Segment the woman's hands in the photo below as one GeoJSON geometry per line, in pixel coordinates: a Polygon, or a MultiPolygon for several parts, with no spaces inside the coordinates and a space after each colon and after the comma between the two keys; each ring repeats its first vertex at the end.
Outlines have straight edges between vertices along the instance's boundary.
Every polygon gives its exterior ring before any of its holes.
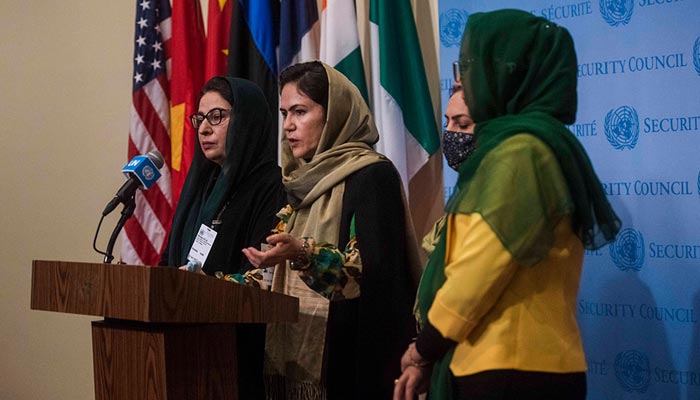
{"type": "Polygon", "coordinates": [[[393,400],[415,400],[419,394],[425,393],[429,386],[431,374],[431,368],[425,369],[412,366],[409,366],[395,382],[393,400]]]}
{"type": "Polygon", "coordinates": [[[297,239],[287,233],[272,234],[266,238],[267,243],[274,247],[264,252],[253,247],[249,247],[242,250],[250,263],[257,268],[264,268],[274,266],[287,260],[296,258],[303,250],[303,244],[302,240],[297,239]]]}
{"type": "Polygon", "coordinates": [[[432,364],[423,358],[418,352],[415,347],[415,343],[411,343],[401,359],[401,366],[402,374],[395,382],[393,400],[415,400],[416,396],[426,392],[429,387],[432,369],[432,364]]]}

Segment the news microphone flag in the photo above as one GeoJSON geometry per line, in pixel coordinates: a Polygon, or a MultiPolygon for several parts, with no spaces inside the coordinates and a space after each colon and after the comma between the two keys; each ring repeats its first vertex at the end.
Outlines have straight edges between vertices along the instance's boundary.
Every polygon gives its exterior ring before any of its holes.
{"type": "Polygon", "coordinates": [[[123,167],[122,172],[127,179],[131,178],[133,176],[137,178],[140,183],[140,189],[149,189],[161,176],[161,175],[158,169],[148,156],[136,156],[128,163],[123,167]]]}
{"type": "Polygon", "coordinates": [[[158,179],[161,175],[158,169],[164,165],[162,155],[155,150],[150,152],[145,156],[137,156],[127,163],[122,170],[126,180],[117,192],[114,198],[107,204],[102,213],[105,216],[112,212],[119,204],[129,205],[138,188],[145,190],[151,187],[158,179]]]}

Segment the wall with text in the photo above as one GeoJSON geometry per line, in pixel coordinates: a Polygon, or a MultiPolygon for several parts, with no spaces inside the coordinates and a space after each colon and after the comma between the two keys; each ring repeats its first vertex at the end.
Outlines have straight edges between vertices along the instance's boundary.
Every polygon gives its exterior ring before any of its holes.
{"type": "MultiPolygon", "coordinates": [[[[588,363],[588,399],[700,399],[700,156],[700,0],[659,0],[533,1],[499,0],[439,0],[441,93],[444,112],[452,82],[452,62],[458,60],[461,36],[469,14],[509,7],[523,9],[567,28],[574,37],[579,65],[579,109],[576,123],[569,128],[587,150],[610,201],[623,221],[623,229],[613,244],[586,254],[577,310],[588,363]]],[[[445,196],[452,192],[456,174],[445,164],[445,196]]]]}

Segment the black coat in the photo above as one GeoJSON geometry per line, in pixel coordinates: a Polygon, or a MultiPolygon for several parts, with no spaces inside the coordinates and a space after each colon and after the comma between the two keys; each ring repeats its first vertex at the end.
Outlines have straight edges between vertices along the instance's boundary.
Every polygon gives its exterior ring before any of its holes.
{"type": "Polygon", "coordinates": [[[416,287],[407,271],[405,234],[402,230],[406,223],[401,192],[401,180],[391,163],[375,163],[356,172],[346,179],[339,241],[341,249],[348,242],[351,220],[355,215],[355,232],[362,263],[361,295],[357,299],[331,302],[330,307],[324,361],[328,399],[391,399],[393,391],[393,381],[400,376],[400,358],[411,340],[416,335],[414,318],[412,312],[415,299],[416,287]]]}

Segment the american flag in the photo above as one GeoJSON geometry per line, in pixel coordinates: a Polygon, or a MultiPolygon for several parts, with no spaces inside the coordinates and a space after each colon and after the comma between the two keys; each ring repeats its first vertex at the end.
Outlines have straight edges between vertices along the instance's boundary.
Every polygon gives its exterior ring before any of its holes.
{"type": "Polygon", "coordinates": [[[130,116],[130,125],[128,155],[129,159],[155,149],[162,153],[166,164],[161,170],[162,176],[155,185],[146,191],[136,191],[136,209],[132,218],[127,221],[122,239],[121,259],[124,263],[142,265],[157,265],[170,228],[171,220],[175,202],[172,195],[170,165],[171,156],[169,87],[170,69],[171,8],[169,0],[136,0],[135,36],[133,68],[133,98],[130,116]]]}

